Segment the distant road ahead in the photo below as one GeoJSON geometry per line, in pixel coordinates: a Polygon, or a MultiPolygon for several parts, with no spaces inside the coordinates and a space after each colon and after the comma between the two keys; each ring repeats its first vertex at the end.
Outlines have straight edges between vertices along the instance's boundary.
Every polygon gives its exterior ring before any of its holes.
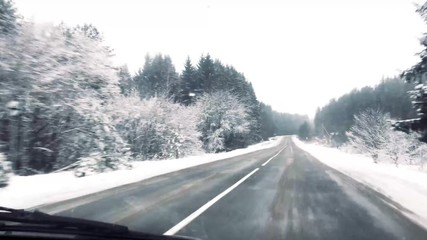
{"type": "Polygon", "coordinates": [[[404,239],[427,239],[427,231],[411,222],[399,212],[390,200],[332,169],[324,165],[294,145],[289,136],[279,146],[171,173],[98,193],[45,206],[39,210],[57,214],[110,222],[127,225],[134,230],[159,234],[173,234],[197,237],[203,239],[373,239],[379,240],[404,239]]]}

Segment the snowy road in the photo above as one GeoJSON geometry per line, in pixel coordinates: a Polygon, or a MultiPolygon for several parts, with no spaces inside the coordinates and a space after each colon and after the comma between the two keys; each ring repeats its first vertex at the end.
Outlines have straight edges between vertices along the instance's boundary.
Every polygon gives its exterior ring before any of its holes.
{"type": "Polygon", "coordinates": [[[401,214],[398,206],[388,199],[321,163],[295,146],[289,136],[279,146],[235,157],[228,160],[214,162],[163,175],[135,183],[94,194],[45,206],[39,210],[61,215],[72,216],[124,224],[135,230],[160,234],[165,233],[192,236],[204,239],[391,239],[427,239],[427,232],[417,225],[411,222],[401,214]]]}

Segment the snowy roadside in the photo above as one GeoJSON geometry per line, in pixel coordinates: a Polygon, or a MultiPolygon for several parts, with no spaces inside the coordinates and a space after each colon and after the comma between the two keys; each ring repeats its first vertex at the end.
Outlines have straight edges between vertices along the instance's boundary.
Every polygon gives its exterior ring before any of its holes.
{"type": "Polygon", "coordinates": [[[302,142],[293,136],[293,141],[298,147],[311,154],[311,155],[327,165],[341,172],[363,184],[390,198],[415,214],[415,215],[404,212],[405,215],[427,228],[427,196],[427,173],[408,166],[403,166],[396,167],[392,164],[381,163],[377,164],[373,163],[372,159],[362,155],[356,154],[349,154],[338,149],[326,147],[315,144],[302,142]]]}
{"type": "Polygon", "coordinates": [[[236,156],[276,146],[280,143],[283,137],[275,137],[267,141],[256,144],[243,149],[238,149],[233,151],[215,154],[206,154],[198,156],[194,156],[178,159],[134,162],[134,168],[131,170],[122,170],[103,173],[86,177],[80,178],[75,177],[72,171],[68,171],[56,173],[27,176],[14,176],[11,178],[8,186],[4,188],[0,188],[0,206],[15,208],[30,208],[38,205],[56,202],[89,194],[115,187],[139,181],[160,175],[203,164],[226,159],[236,156]]]}

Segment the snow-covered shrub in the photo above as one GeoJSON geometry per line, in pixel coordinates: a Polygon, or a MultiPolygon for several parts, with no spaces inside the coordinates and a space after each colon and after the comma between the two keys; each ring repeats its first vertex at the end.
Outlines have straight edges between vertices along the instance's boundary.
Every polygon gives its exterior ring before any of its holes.
{"type": "Polygon", "coordinates": [[[110,117],[105,114],[98,113],[98,116],[92,116],[92,121],[86,121],[86,124],[92,126],[91,132],[91,136],[80,140],[80,143],[74,142],[80,145],[83,143],[87,147],[82,149],[82,153],[78,160],[79,164],[75,170],[77,176],[85,176],[97,172],[102,172],[121,169],[130,169],[131,167],[130,160],[131,162],[130,150],[127,144],[120,135],[115,127],[112,123],[110,117]]]}
{"type": "Polygon", "coordinates": [[[410,147],[408,153],[408,159],[407,163],[410,165],[418,165],[422,170],[424,167],[424,165],[427,161],[427,144],[419,140],[420,136],[419,134],[416,134],[412,132],[408,135],[408,139],[410,143],[410,147]]]}
{"type": "Polygon", "coordinates": [[[122,137],[126,139],[131,149],[132,153],[137,160],[177,158],[201,152],[201,143],[199,139],[200,135],[197,130],[198,108],[194,106],[185,107],[171,102],[163,98],[153,98],[146,100],[142,100],[136,96],[130,96],[128,97],[121,97],[107,107],[113,119],[113,123],[122,137]]]}
{"type": "Polygon", "coordinates": [[[1,153],[0,154],[0,187],[8,186],[7,185],[9,180],[9,176],[11,173],[12,168],[11,170],[10,162],[6,161],[6,157],[1,153]]]}
{"type": "Polygon", "coordinates": [[[78,164],[74,171],[75,176],[80,177],[91,175],[95,173],[117,170],[124,169],[132,169],[132,166],[129,160],[129,153],[126,148],[122,152],[115,150],[117,151],[112,151],[104,147],[102,150],[100,148],[98,152],[94,152],[87,156],[83,157],[79,159],[78,164]]]}
{"type": "Polygon", "coordinates": [[[377,110],[369,109],[355,116],[355,123],[347,134],[349,138],[349,143],[346,148],[347,151],[355,150],[360,153],[367,154],[374,159],[374,163],[380,160],[390,161],[397,166],[400,164],[406,164],[410,165],[417,164],[422,167],[425,161],[426,152],[427,148],[425,143],[419,141],[419,135],[412,132],[408,134],[400,131],[396,131],[391,128],[389,116],[377,110]]]}
{"type": "Polygon", "coordinates": [[[421,169],[423,169],[425,164],[426,164],[427,160],[427,144],[423,143],[422,144],[418,146],[414,152],[415,152],[417,161],[420,168],[421,169]]]}
{"type": "Polygon", "coordinates": [[[368,109],[354,116],[354,124],[347,133],[347,135],[350,144],[362,154],[367,154],[371,157],[376,164],[378,161],[378,156],[381,150],[383,150],[388,140],[390,129],[389,118],[388,114],[383,114],[380,110],[374,109],[368,109]]]}
{"type": "Polygon", "coordinates": [[[218,152],[227,150],[227,143],[232,141],[232,139],[248,133],[249,131],[248,111],[245,105],[240,102],[239,99],[228,92],[216,92],[211,94],[207,94],[200,98],[196,104],[197,108],[201,110],[199,118],[198,128],[201,133],[201,137],[203,144],[203,148],[208,152],[218,152]]]}
{"type": "Polygon", "coordinates": [[[385,157],[392,161],[397,167],[400,163],[410,161],[409,151],[411,147],[412,142],[410,140],[410,136],[403,132],[399,131],[395,131],[389,128],[387,132],[387,136],[386,141],[381,152],[385,155],[385,157]]]}

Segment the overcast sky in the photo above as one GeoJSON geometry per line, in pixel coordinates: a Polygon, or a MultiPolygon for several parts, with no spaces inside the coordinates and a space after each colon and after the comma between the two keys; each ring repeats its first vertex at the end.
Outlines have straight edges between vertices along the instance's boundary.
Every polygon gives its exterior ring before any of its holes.
{"type": "Polygon", "coordinates": [[[332,98],[338,97],[354,88],[377,84],[383,76],[392,76],[416,63],[418,59],[414,54],[420,51],[419,39],[427,28],[415,11],[414,0],[259,0],[255,1],[179,0],[15,0],[19,13],[28,19],[32,19],[37,22],[64,22],[68,25],[90,23],[94,25],[102,32],[108,45],[115,49],[117,63],[126,64],[133,73],[143,66],[145,53],[155,54],[161,53],[170,55],[177,69],[181,70],[187,55],[196,63],[201,54],[210,53],[212,57],[220,59],[223,63],[232,65],[252,82],[259,99],[279,111],[314,115],[316,108],[325,104],[332,98]]]}

